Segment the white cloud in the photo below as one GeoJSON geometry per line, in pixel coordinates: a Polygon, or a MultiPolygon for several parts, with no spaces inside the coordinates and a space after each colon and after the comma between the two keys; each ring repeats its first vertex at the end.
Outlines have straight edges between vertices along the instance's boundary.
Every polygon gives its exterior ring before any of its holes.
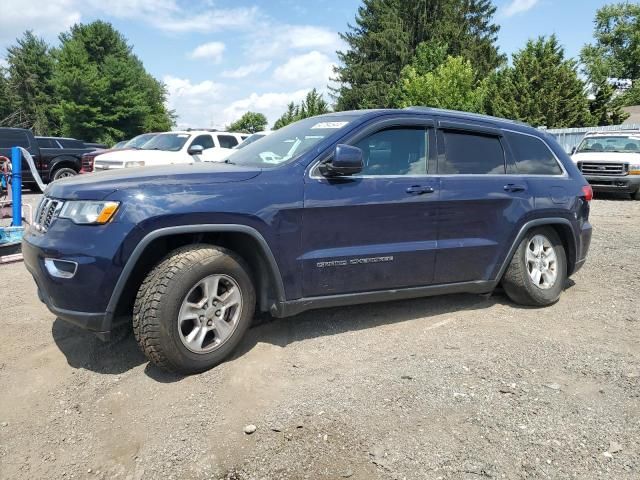
{"type": "Polygon", "coordinates": [[[219,112],[222,107],[221,103],[225,86],[208,80],[197,83],[193,83],[188,79],[168,75],[163,78],[168,93],[167,104],[169,108],[176,111],[177,117],[177,128],[196,127],[210,127],[214,125],[219,112]]]}
{"type": "Polygon", "coordinates": [[[303,25],[277,25],[266,23],[257,28],[247,50],[247,54],[266,58],[280,57],[293,50],[314,50],[333,55],[335,51],[344,47],[344,43],[336,32],[322,27],[303,25]]]}
{"type": "Polygon", "coordinates": [[[265,62],[260,62],[241,66],[236,69],[223,71],[221,74],[223,77],[228,78],[238,79],[246,77],[252,74],[261,73],[267,70],[271,65],[271,61],[265,62]]]}
{"type": "Polygon", "coordinates": [[[265,114],[271,126],[284,112],[288,103],[293,102],[298,103],[307,95],[308,89],[301,89],[290,92],[278,93],[271,92],[262,94],[255,93],[255,92],[244,98],[233,102],[222,111],[221,124],[226,125],[238,119],[247,111],[255,111],[265,114]]]}
{"type": "Polygon", "coordinates": [[[205,59],[210,60],[216,63],[221,62],[223,53],[225,49],[225,44],[221,42],[210,42],[201,45],[197,47],[189,54],[192,59],[205,59]]]}
{"type": "Polygon", "coordinates": [[[502,12],[504,16],[509,17],[528,11],[534,7],[538,4],[539,0],[513,0],[505,6],[502,12]]]}
{"type": "Polygon", "coordinates": [[[309,87],[317,87],[322,89],[326,86],[333,74],[333,70],[334,64],[328,56],[318,51],[312,51],[308,53],[292,57],[284,64],[276,68],[273,74],[273,78],[279,82],[284,82],[291,85],[309,87]]]}
{"type": "Polygon", "coordinates": [[[37,35],[52,39],[61,31],[68,29],[72,25],[80,21],[81,15],[75,0],[49,0],[45,2],[37,0],[23,0],[19,1],[3,0],[0,3],[0,44],[3,45],[15,42],[16,38],[21,36],[24,31],[31,29],[37,35]]]}
{"type": "Polygon", "coordinates": [[[0,58],[0,68],[8,68],[8,63],[6,59],[4,58],[0,58]]]}

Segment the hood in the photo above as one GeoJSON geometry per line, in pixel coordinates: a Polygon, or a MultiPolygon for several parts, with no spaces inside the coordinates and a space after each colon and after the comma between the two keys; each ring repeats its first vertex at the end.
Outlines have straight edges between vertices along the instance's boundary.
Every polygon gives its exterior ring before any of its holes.
{"type": "Polygon", "coordinates": [[[600,162],[623,163],[633,163],[635,164],[640,163],[640,153],[627,152],[627,153],[601,151],[603,152],[590,152],[576,153],[571,157],[574,162],[581,162],[585,161],[590,162],[600,162]]]}
{"type": "Polygon", "coordinates": [[[112,148],[110,149],[97,149],[86,153],[82,155],[85,156],[89,156],[96,157],[99,155],[101,155],[113,152],[129,150],[131,149],[118,149],[112,148]]]}
{"type": "Polygon", "coordinates": [[[131,168],[114,170],[75,176],[59,180],[50,184],[44,194],[56,198],[67,199],[102,200],[114,192],[133,188],[138,189],[155,186],[170,187],[170,186],[187,187],[202,184],[210,184],[245,181],[255,177],[261,173],[261,169],[253,167],[244,167],[222,163],[199,163],[195,164],[164,165],[153,167],[131,168]]]}
{"type": "Polygon", "coordinates": [[[155,161],[156,164],[163,163],[169,163],[173,162],[182,154],[178,150],[177,152],[157,150],[143,150],[127,149],[125,150],[116,150],[101,154],[96,157],[96,161],[100,161],[104,160],[111,161],[155,161]]]}

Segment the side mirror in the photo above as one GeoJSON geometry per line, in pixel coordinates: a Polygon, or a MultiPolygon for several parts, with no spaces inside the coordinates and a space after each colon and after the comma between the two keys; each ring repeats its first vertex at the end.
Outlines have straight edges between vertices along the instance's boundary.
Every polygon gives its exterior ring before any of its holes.
{"type": "Polygon", "coordinates": [[[347,176],[356,174],[362,171],[364,167],[362,150],[353,146],[343,144],[339,144],[335,148],[333,156],[331,160],[325,163],[320,166],[320,171],[322,175],[330,177],[335,176],[347,176]]]}
{"type": "Polygon", "coordinates": [[[199,145],[193,145],[191,146],[190,146],[187,152],[190,155],[200,155],[202,154],[204,150],[203,146],[199,145]]]}
{"type": "Polygon", "coordinates": [[[570,155],[574,155],[576,153],[577,149],[577,147],[575,146],[573,147],[572,147],[570,155]]]}

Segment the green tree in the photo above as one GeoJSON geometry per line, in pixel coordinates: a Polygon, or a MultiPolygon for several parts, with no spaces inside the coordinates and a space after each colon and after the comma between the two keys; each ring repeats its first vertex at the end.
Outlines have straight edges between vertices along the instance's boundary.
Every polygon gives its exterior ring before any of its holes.
{"type": "Polygon", "coordinates": [[[594,36],[595,42],[584,46],[580,54],[583,70],[589,80],[594,99],[591,103],[591,109],[599,125],[604,125],[621,123],[628,116],[620,109],[624,105],[636,105],[640,100],[635,92],[640,86],[640,5],[636,3],[617,3],[602,7],[597,11],[594,23],[594,36]],[[632,89],[620,96],[608,81],[613,78],[632,80],[632,89]]]}
{"type": "Polygon", "coordinates": [[[319,92],[315,88],[308,92],[304,100],[298,106],[292,102],[287,106],[287,110],[274,124],[273,129],[276,130],[296,121],[306,118],[327,113],[330,111],[327,103],[319,92]]]}
{"type": "Polygon", "coordinates": [[[493,74],[487,83],[485,107],[486,112],[497,116],[519,120],[538,126],[553,128],[587,126],[593,124],[589,109],[589,105],[584,84],[578,77],[576,63],[570,59],[565,59],[563,48],[559,44],[554,35],[548,38],[541,37],[536,40],[529,40],[524,48],[513,55],[512,60],[513,65],[493,74]]]}
{"type": "Polygon", "coordinates": [[[227,128],[228,131],[254,133],[265,130],[268,122],[264,114],[249,111],[242,115],[242,117],[236,121],[231,123],[227,128]]]}
{"type": "Polygon", "coordinates": [[[49,135],[58,133],[58,120],[55,113],[54,104],[55,95],[52,80],[55,64],[50,48],[44,40],[35,36],[31,31],[27,31],[21,38],[17,40],[17,44],[9,47],[7,51],[7,59],[9,76],[8,85],[4,86],[11,91],[12,103],[12,109],[19,110],[25,115],[37,135],[49,135]]]}
{"type": "Polygon", "coordinates": [[[444,108],[481,113],[484,107],[484,101],[485,89],[482,83],[476,86],[476,77],[470,62],[462,57],[449,57],[433,70],[421,75],[414,65],[403,68],[400,83],[400,107],[417,105],[444,108]]]}
{"type": "Polygon", "coordinates": [[[16,104],[17,100],[14,94],[9,81],[8,74],[4,68],[0,67],[0,126],[6,127],[12,125],[5,123],[9,116],[15,112],[17,108],[16,104]]]}
{"type": "Polygon", "coordinates": [[[54,77],[54,84],[60,100],[58,108],[62,122],[62,133],[87,140],[94,140],[111,143],[148,131],[167,131],[173,123],[172,112],[167,111],[164,105],[166,93],[163,85],[146,72],[141,62],[133,53],[125,38],[108,23],[97,21],[86,25],[78,24],[60,36],[61,47],[56,53],[57,61],[54,77]]]}
{"type": "Polygon", "coordinates": [[[337,110],[384,107],[393,106],[398,94],[394,90],[398,83],[402,69],[410,63],[418,46],[425,42],[429,45],[446,45],[446,55],[461,56],[470,61],[478,78],[482,78],[504,62],[504,57],[499,53],[495,44],[499,27],[492,22],[496,9],[490,0],[364,0],[356,16],[355,25],[350,25],[348,31],[340,36],[349,45],[346,51],[337,52],[341,65],[336,68],[337,81],[341,84],[334,92],[337,110]]]}

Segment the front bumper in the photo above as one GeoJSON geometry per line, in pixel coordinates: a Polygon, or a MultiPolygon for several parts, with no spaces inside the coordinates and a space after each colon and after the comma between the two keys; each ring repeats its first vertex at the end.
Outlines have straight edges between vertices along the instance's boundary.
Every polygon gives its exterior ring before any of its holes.
{"type": "Polygon", "coordinates": [[[27,230],[22,243],[22,250],[25,266],[32,276],[37,286],[39,298],[56,317],[96,334],[103,339],[107,339],[112,328],[112,316],[108,311],[107,307],[121,270],[114,260],[118,255],[118,247],[129,228],[121,224],[113,223],[103,226],[78,226],[64,219],[57,219],[46,234],[27,230]],[[77,264],[77,270],[71,278],[57,278],[50,273],[45,266],[45,259],[56,259],[72,261],[77,264]],[[106,227],[110,231],[105,234],[106,227]]]}
{"type": "Polygon", "coordinates": [[[626,175],[624,176],[585,176],[585,178],[592,187],[594,191],[609,192],[634,193],[640,189],[640,175],[626,175]]]}

